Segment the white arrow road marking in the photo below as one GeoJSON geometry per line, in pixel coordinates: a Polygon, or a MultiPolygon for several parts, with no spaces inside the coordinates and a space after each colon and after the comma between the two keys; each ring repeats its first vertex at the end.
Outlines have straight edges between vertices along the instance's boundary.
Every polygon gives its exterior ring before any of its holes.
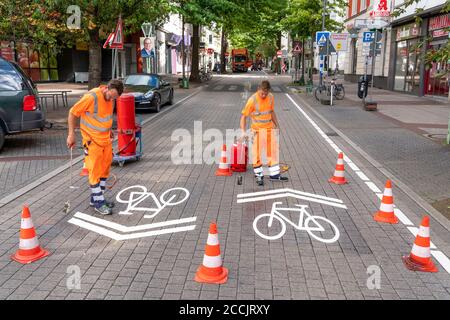
{"type": "Polygon", "coordinates": [[[193,217],[167,221],[155,223],[136,226],[132,227],[128,227],[123,225],[95,217],[79,212],[74,215],[74,218],[78,218],[90,222],[110,228],[124,233],[140,231],[155,228],[164,227],[172,225],[187,223],[195,222],[197,217],[193,217]]]}
{"type": "Polygon", "coordinates": [[[284,189],[269,190],[250,193],[240,194],[237,195],[237,198],[247,198],[257,196],[273,194],[280,193],[292,193],[306,196],[325,200],[338,203],[343,203],[343,201],[339,199],[328,197],[310,193],[300,191],[288,188],[282,188],[284,189]]]}
{"type": "Polygon", "coordinates": [[[99,226],[74,218],[73,218],[68,222],[83,228],[97,233],[108,237],[114,240],[119,241],[140,238],[179,232],[194,230],[196,226],[194,225],[182,227],[164,229],[160,230],[128,234],[126,235],[122,235],[115,232],[99,226]]]}

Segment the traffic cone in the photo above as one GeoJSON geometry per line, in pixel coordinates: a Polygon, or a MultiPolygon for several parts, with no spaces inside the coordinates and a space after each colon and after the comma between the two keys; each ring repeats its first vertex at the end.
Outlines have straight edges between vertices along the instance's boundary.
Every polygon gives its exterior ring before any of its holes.
{"type": "Polygon", "coordinates": [[[219,165],[219,167],[216,172],[216,176],[232,176],[232,171],[231,171],[229,163],[227,162],[226,145],[227,144],[223,144],[223,147],[221,155],[221,159],[219,165]]]}
{"type": "Polygon", "coordinates": [[[25,264],[31,263],[45,257],[49,255],[49,251],[42,249],[39,245],[38,238],[35,231],[28,206],[24,205],[22,212],[21,225],[20,236],[19,249],[11,258],[15,261],[20,263],[25,264]]]}
{"type": "Polygon", "coordinates": [[[86,166],[86,158],[84,158],[82,171],[80,172],[80,176],[88,176],[89,174],[89,172],[86,166]]]}
{"type": "Polygon", "coordinates": [[[414,243],[411,252],[409,256],[403,256],[402,259],[405,265],[408,269],[413,271],[432,272],[438,272],[437,268],[434,264],[431,258],[430,247],[430,239],[429,220],[429,216],[424,216],[414,243]]]}
{"type": "Polygon", "coordinates": [[[222,284],[226,282],[228,278],[228,269],[222,266],[222,261],[220,253],[220,247],[218,238],[217,227],[215,223],[210,224],[209,232],[202,265],[198,269],[195,276],[195,282],[218,284],[222,284]]]}
{"type": "Polygon", "coordinates": [[[336,165],[334,175],[328,181],[336,184],[346,184],[347,182],[344,175],[344,163],[343,156],[344,156],[342,152],[340,152],[338,156],[337,164],[336,165]]]}
{"type": "Polygon", "coordinates": [[[395,216],[394,211],[393,197],[392,190],[391,181],[387,180],[384,191],[379,211],[374,215],[374,220],[378,222],[382,222],[386,223],[397,224],[399,221],[397,217],[395,216]]]}

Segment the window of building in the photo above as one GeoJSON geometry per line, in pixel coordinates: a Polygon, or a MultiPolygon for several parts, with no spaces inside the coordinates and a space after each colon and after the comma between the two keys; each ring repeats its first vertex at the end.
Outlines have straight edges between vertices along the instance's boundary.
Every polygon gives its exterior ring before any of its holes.
{"type": "Polygon", "coordinates": [[[353,0],[352,3],[352,16],[356,15],[357,13],[358,1],[360,0],[353,0]]]}
{"type": "Polygon", "coordinates": [[[362,11],[366,9],[367,7],[367,0],[360,0],[360,11],[362,11]]]}
{"type": "Polygon", "coordinates": [[[213,42],[213,37],[210,33],[209,38],[209,44],[212,44],[213,42]]]}

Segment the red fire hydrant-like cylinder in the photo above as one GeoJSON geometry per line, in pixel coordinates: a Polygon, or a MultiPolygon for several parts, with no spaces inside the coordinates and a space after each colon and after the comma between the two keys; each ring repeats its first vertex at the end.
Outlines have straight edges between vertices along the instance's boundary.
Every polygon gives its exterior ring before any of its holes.
{"type": "Polygon", "coordinates": [[[136,130],[135,117],[135,101],[134,96],[128,94],[124,94],[117,99],[117,116],[118,138],[118,144],[119,152],[118,152],[120,156],[132,156],[136,154],[136,141],[135,134],[136,130]]]}

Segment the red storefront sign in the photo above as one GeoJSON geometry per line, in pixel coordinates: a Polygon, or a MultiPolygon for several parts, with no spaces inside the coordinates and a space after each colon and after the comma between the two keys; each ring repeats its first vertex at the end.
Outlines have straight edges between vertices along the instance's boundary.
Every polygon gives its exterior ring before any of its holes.
{"type": "Polygon", "coordinates": [[[443,15],[437,16],[430,19],[429,27],[429,31],[437,30],[446,28],[450,26],[450,14],[445,14],[443,15]]]}

